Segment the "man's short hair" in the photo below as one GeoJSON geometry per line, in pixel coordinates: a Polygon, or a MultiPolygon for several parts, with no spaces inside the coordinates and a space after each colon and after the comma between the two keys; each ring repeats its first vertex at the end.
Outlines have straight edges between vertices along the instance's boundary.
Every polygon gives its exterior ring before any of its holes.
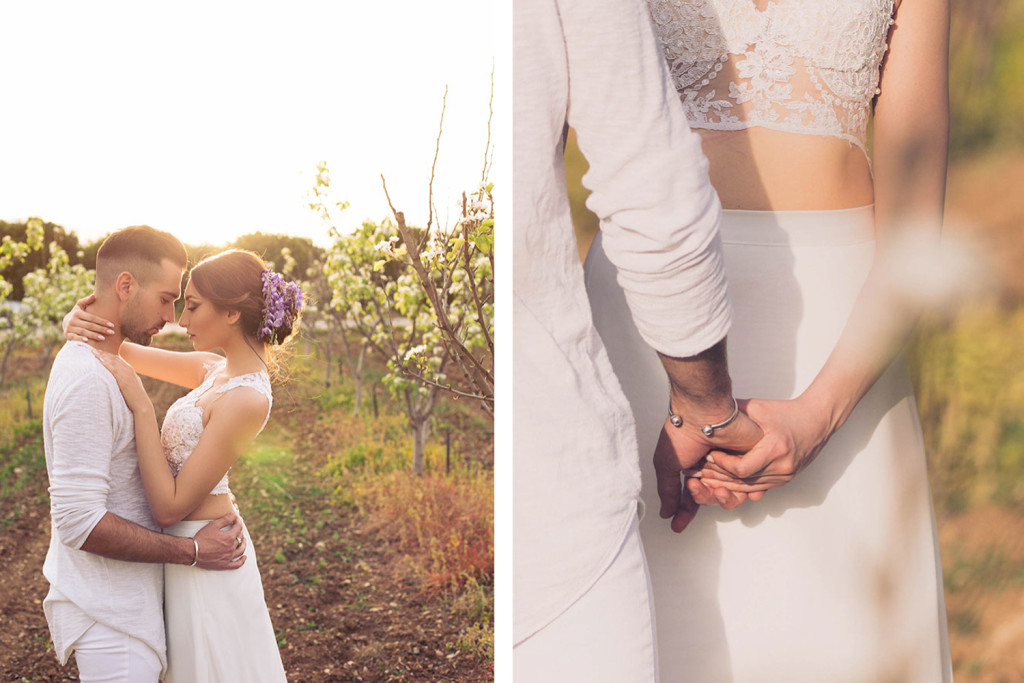
{"type": "Polygon", "coordinates": [[[181,242],[171,234],[145,225],[125,227],[109,235],[101,245],[96,256],[97,286],[112,284],[117,275],[126,271],[130,273],[143,285],[147,284],[159,269],[162,260],[166,259],[179,266],[184,270],[188,260],[187,253],[181,242]]]}

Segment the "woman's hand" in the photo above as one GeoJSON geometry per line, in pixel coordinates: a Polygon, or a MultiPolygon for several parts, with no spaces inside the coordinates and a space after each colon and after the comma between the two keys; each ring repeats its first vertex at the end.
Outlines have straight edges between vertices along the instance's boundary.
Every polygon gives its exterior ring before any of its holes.
{"type": "Polygon", "coordinates": [[[739,456],[717,451],[710,453],[701,472],[700,485],[751,494],[786,484],[813,461],[834,431],[828,408],[802,397],[786,401],[762,400],[753,399],[741,402],[741,409],[765,432],[763,437],[747,454],[739,456]]]}
{"type": "Polygon", "coordinates": [[[134,413],[145,409],[152,410],[152,403],[147,394],[138,375],[132,367],[117,355],[94,349],[93,353],[114,377],[129,409],[134,413]]]}
{"type": "Polygon", "coordinates": [[[70,312],[63,317],[62,327],[66,339],[70,341],[86,341],[90,339],[97,341],[103,341],[106,334],[114,334],[115,330],[113,325],[110,321],[86,311],[86,307],[95,302],[95,295],[91,294],[78,300],[70,312]]]}

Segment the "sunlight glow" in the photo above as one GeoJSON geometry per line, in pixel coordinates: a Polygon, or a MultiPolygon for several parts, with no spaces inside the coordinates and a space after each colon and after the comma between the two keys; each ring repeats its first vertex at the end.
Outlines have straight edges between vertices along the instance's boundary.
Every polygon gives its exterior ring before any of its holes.
{"type": "Polygon", "coordinates": [[[186,242],[219,244],[251,231],[308,236],[323,244],[327,234],[305,201],[319,160],[329,161],[334,196],[352,204],[338,219],[343,230],[390,215],[379,177],[384,173],[392,199],[415,225],[427,220],[427,187],[445,86],[449,91],[435,184],[435,204],[443,221],[458,194],[479,184],[487,135],[488,102],[493,58],[490,5],[475,0],[440,3],[211,3],[63,2],[7,3],[0,7],[0,23],[7,29],[0,45],[0,63],[6,64],[0,88],[5,104],[0,137],[0,219],[15,222],[35,215],[75,231],[84,243],[127,224],[145,223],[173,232],[186,242]]]}

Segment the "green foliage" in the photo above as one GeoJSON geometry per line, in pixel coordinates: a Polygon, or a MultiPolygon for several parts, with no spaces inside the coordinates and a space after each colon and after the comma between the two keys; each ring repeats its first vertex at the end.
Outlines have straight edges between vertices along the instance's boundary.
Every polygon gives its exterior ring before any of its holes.
{"type": "Polygon", "coordinates": [[[1024,565],[1010,557],[1003,548],[994,545],[975,552],[969,552],[957,545],[944,549],[943,561],[944,569],[943,574],[945,589],[951,593],[964,590],[975,590],[980,587],[1001,592],[1012,586],[1024,586],[1024,565]]]}
{"type": "Polygon", "coordinates": [[[240,236],[227,247],[231,248],[246,249],[260,254],[268,263],[272,263],[275,269],[286,273],[286,263],[292,261],[291,271],[298,274],[304,273],[313,266],[315,262],[322,258],[322,250],[314,245],[310,238],[278,234],[268,234],[260,232],[256,232],[240,236]]]}
{"type": "Polygon", "coordinates": [[[44,242],[44,230],[40,219],[30,219],[25,226],[24,236],[17,238],[6,230],[0,239],[0,303],[7,299],[13,291],[13,285],[5,277],[5,273],[10,269],[24,263],[31,253],[39,249],[44,242]]]}
{"type": "Polygon", "coordinates": [[[987,502],[1019,506],[1024,504],[1024,359],[1020,340],[1024,337],[1024,305],[1010,310],[992,303],[965,311],[949,326],[923,331],[909,352],[929,460],[933,492],[938,508],[954,513],[987,502]]]}
{"type": "Polygon", "coordinates": [[[950,61],[951,151],[958,156],[985,147],[1024,145],[1024,128],[1019,124],[1024,118],[1024,90],[1019,86],[1024,80],[1024,4],[1018,0],[953,0],[950,61]]]}
{"type": "Polygon", "coordinates": [[[42,429],[41,420],[33,420],[17,425],[6,442],[0,444],[0,509],[3,513],[0,517],[0,533],[5,530],[18,519],[21,509],[17,507],[9,508],[2,504],[11,493],[20,490],[26,485],[33,485],[41,479],[46,480],[45,461],[43,456],[42,429]]]}
{"type": "MultiPolygon", "coordinates": [[[[447,472],[445,445],[439,441],[425,444],[425,471],[421,477],[408,474],[407,455],[411,438],[406,420],[393,400],[381,401],[379,417],[322,411],[317,428],[326,440],[329,458],[320,473],[333,488],[335,500],[357,508],[380,523],[393,536],[407,557],[406,564],[424,590],[461,595],[467,590],[480,596],[481,586],[489,586],[493,572],[493,473],[476,460],[455,456],[447,472]]],[[[466,424],[488,436],[491,426],[476,419],[456,419],[455,411],[480,416],[471,403],[445,403],[445,413],[452,423],[466,424]]],[[[488,599],[480,598],[480,620],[489,620],[488,599]]],[[[329,396],[321,400],[335,406],[338,400],[329,396]]],[[[351,391],[345,385],[329,393],[351,391]]],[[[466,613],[472,610],[466,601],[466,613]]]]}
{"type": "Polygon", "coordinates": [[[404,214],[395,211],[397,235],[377,244],[376,248],[384,258],[375,265],[394,262],[403,266],[403,272],[411,274],[428,306],[425,324],[432,324],[437,331],[433,344],[417,346],[400,359],[395,359],[403,374],[459,395],[477,399],[487,414],[493,414],[494,225],[493,183],[484,183],[475,193],[461,197],[459,220],[450,228],[434,227],[423,234],[405,225],[404,214]],[[457,368],[460,381],[454,382],[432,365],[438,357],[448,357],[457,368]]]}
{"type": "Polygon", "coordinates": [[[46,268],[49,254],[42,249],[43,244],[55,244],[68,255],[70,265],[82,263],[81,249],[77,235],[56,224],[33,218],[23,223],[0,222],[0,279],[9,283],[12,288],[8,295],[12,300],[21,301],[25,295],[22,280],[31,271],[46,268]]]}
{"type": "Polygon", "coordinates": [[[389,371],[383,383],[393,395],[400,398],[413,433],[412,463],[415,473],[422,473],[424,466],[423,445],[440,386],[424,380],[425,374],[442,378],[452,359],[451,352],[441,343],[441,335],[430,314],[431,309],[426,294],[410,269],[383,256],[385,251],[404,250],[405,246],[394,225],[387,221],[380,224],[365,222],[355,231],[343,235],[330,221],[330,212],[325,204],[329,189],[329,170],[324,162],[318,165],[316,184],[312,191],[311,208],[328,222],[328,232],[333,241],[325,256],[323,271],[326,276],[326,290],[331,296],[330,302],[321,304],[344,315],[344,327],[388,362],[389,371]],[[414,358],[422,374],[411,373],[408,369],[414,358]]]}
{"type": "MultiPolygon", "coordinates": [[[[0,349],[2,356],[0,363],[0,386],[5,382],[10,355],[15,347],[28,342],[41,345],[44,350],[44,355],[49,356],[51,346],[63,337],[59,321],[77,300],[92,291],[94,271],[89,271],[81,264],[72,264],[69,256],[57,242],[48,242],[49,261],[44,266],[25,274],[20,284],[24,294],[20,307],[6,304],[0,291],[0,349]]],[[[16,259],[18,254],[25,254],[30,245],[20,248],[14,248],[9,251],[16,259]]],[[[11,240],[4,245],[14,245],[11,240]]]]}

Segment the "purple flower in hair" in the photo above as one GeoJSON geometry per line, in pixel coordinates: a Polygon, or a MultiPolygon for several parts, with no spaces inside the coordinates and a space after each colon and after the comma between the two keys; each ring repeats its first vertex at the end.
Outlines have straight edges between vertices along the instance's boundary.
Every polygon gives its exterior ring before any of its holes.
{"type": "Polygon", "coordinates": [[[273,340],[278,330],[285,327],[290,328],[302,307],[303,301],[302,289],[293,281],[285,282],[279,274],[268,268],[262,272],[264,308],[264,313],[257,339],[266,342],[273,340]]]}

